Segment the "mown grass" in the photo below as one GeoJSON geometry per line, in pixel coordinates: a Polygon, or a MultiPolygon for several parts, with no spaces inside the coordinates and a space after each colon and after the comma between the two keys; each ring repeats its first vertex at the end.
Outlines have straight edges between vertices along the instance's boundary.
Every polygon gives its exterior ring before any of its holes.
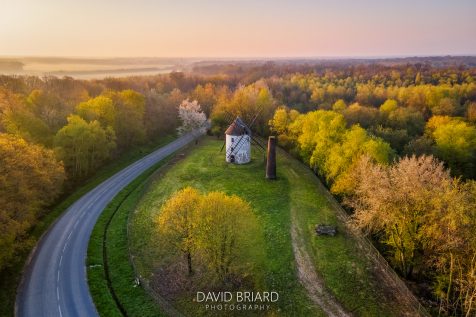
{"type": "Polygon", "coordinates": [[[99,184],[117,172],[133,162],[174,139],[174,135],[168,135],[155,141],[132,149],[123,154],[117,159],[107,164],[100,169],[91,177],[80,184],[76,185],[74,190],[66,193],[58,199],[58,203],[50,208],[38,221],[28,234],[28,238],[29,242],[22,252],[12,261],[9,267],[0,272],[0,316],[14,316],[14,308],[16,295],[16,291],[20,282],[25,262],[35,245],[42,235],[59,216],[71,205],[78,199],[99,184]]]}
{"type": "MultiPolygon", "coordinates": [[[[186,186],[193,186],[203,191],[220,190],[230,194],[236,194],[250,202],[264,227],[266,247],[263,253],[266,259],[265,288],[279,291],[281,295],[277,315],[302,316],[312,316],[321,315],[322,311],[313,307],[297,279],[295,263],[292,251],[290,232],[290,209],[295,209],[297,223],[302,233],[304,242],[319,276],[324,282],[327,289],[341,304],[346,310],[358,316],[397,316],[400,312],[397,303],[389,296],[385,285],[381,285],[375,275],[373,264],[358,248],[355,238],[348,232],[328,198],[329,194],[316,177],[306,166],[282,152],[278,152],[278,181],[268,181],[264,180],[264,162],[260,151],[253,154],[254,160],[251,164],[240,166],[225,164],[222,155],[218,153],[220,142],[208,139],[205,144],[151,185],[151,189],[144,197],[130,220],[131,231],[129,241],[138,273],[149,279],[154,273],[154,267],[158,263],[159,247],[154,239],[154,226],[152,220],[160,208],[161,204],[175,191],[186,186]],[[340,233],[334,237],[317,237],[314,228],[317,223],[335,224],[340,233]]],[[[174,303],[187,315],[196,316],[204,313],[198,309],[191,297],[174,303]]]]}
{"type": "Polygon", "coordinates": [[[289,181],[291,190],[290,194],[291,206],[296,212],[297,224],[303,233],[303,239],[319,275],[325,283],[326,287],[343,306],[348,311],[358,316],[399,316],[399,308],[393,300],[384,295],[389,291],[386,285],[379,284],[378,280],[374,275],[374,265],[358,248],[354,237],[349,234],[344,224],[338,219],[336,211],[328,200],[329,194],[312,171],[296,160],[290,158],[282,153],[279,157],[278,164],[279,168],[289,181]],[[321,223],[337,226],[339,233],[334,237],[321,236],[317,237],[314,230],[316,225],[321,223]]]}
{"type": "MultiPolygon", "coordinates": [[[[130,220],[130,245],[138,273],[146,279],[151,279],[157,262],[160,261],[160,246],[155,238],[153,219],[163,202],[175,191],[186,186],[193,186],[204,192],[216,190],[240,196],[251,204],[256,213],[264,232],[265,247],[261,252],[266,264],[262,274],[263,285],[261,290],[276,291],[280,293],[280,299],[274,306],[273,314],[284,316],[318,316],[323,315],[319,308],[315,307],[308,298],[305,290],[298,281],[291,241],[290,228],[290,185],[282,171],[278,172],[279,179],[275,181],[267,181],[264,177],[264,162],[262,153],[258,152],[254,153],[254,160],[249,164],[240,166],[224,163],[223,154],[218,153],[221,143],[207,138],[202,146],[183,160],[172,167],[167,173],[152,184],[150,190],[141,201],[130,220]]],[[[208,315],[202,306],[193,302],[193,293],[174,302],[175,308],[188,316],[208,315]]],[[[231,312],[222,312],[223,316],[231,312]]]]}

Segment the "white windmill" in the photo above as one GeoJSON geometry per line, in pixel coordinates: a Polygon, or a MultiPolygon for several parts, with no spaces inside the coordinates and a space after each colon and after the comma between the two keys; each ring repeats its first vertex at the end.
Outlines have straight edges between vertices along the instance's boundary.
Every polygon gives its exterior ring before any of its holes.
{"type": "Polygon", "coordinates": [[[225,132],[226,140],[225,138],[226,150],[226,161],[230,163],[243,164],[250,162],[251,158],[251,131],[247,125],[238,117],[237,117],[225,132]]]}
{"type": "Polygon", "coordinates": [[[225,156],[226,162],[237,164],[245,164],[251,162],[251,143],[253,142],[257,145],[264,151],[264,147],[255,139],[252,136],[251,127],[255,121],[258,115],[258,113],[249,125],[249,127],[240,117],[236,117],[232,123],[229,126],[225,132],[225,142],[222,147],[222,151],[225,146],[226,152],[225,156]]]}

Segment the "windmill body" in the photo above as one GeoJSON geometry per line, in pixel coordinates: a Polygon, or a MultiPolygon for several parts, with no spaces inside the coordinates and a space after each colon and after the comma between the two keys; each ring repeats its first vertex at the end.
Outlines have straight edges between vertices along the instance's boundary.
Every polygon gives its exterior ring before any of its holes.
{"type": "Polygon", "coordinates": [[[245,164],[251,161],[251,137],[252,137],[250,128],[238,117],[237,117],[228,128],[225,132],[226,138],[226,161],[230,163],[241,164],[245,164]]]}

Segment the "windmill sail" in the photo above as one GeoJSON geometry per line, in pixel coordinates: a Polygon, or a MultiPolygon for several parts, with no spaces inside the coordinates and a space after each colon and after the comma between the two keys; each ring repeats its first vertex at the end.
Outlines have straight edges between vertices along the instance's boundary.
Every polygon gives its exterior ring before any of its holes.
{"type": "MultiPolygon", "coordinates": [[[[236,117],[234,121],[229,126],[225,132],[225,141],[220,150],[221,153],[225,147],[226,149],[225,157],[227,162],[242,164],[248,163],[251,159],[251,145],[254,144],[258,146],[264,152],[264,148],[261,143],[252,137],[251,127],[253,126],[262,111],[261,107],[256,114],[252,118],[248,126],[240,117],[236,117]]],[[[230,118],[230,113],[225,110],[226,118],[230,118]]]]}

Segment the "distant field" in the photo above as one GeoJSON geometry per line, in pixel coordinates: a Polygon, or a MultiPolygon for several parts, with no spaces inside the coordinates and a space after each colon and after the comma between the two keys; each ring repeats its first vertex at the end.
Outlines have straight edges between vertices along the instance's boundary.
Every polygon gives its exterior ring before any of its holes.
{"type": "Polygon", "coordinates": [[[68,76],[80,79],[99,79],[107,77],[123,77],[128,76],[151,75],[170,72],[176,70],[180,70],[191,62],[189,60],[181,59],[139,58],[82,59],[76,58],[48,58],[6,57],[0,59],[0,74],[36,75],[41,76],[45,75],[64,76],[68,76]]]}
{"type": "MultiPolygon", "coordinates": [[[[346,311],[357,316],[394,316],[403,315],[400,302],[387,293],[392,290],[381,284],[374,275],[371,262],[359,252],[356,241],[346,231],[345,227],[338,218],[334,209],[319,187],[317,178],[299,162],[281,153],[278,157],[278,180],[271,182],[264,179],[264,167],[263,154],[257,151],[253,154],[254,160],[249,164],[241,166],[225,164],[222,153],[218,153],[221,142],[208,138],[201,146],[171,168],[165,175],[161,175],[154,181],[136,209],[131,215],[129,227],[129,245],[138,274],[153,285],[154,267],[155,263],[160,260],[160,246],[154,238],[154,226],[152,220],[162,203],[175,191],[186,186],[193,186],[204,192],[218,190],[237,195],[250,202],[264,227],[266,246],[262,253],[266,263],[266,268],[262,273],[264,277],[264,289],[278,290],[282,295],[274,314],[278,316],[314,316],[324,314],[312,302],[297,276],[297,269],[292,247],[291,228],[292,209],[298,227],[300,246],[308,252],[319,277],[325,283],[325,291],[331,298],[335,298],[346,311]],[[341,233],[334,237],[316,237],[313,231],[313,226],[320,221],[337,225],[341,233]]],[[[185,297],[172,304],[186,315],[208,315],[205,311],[199,309],[190,296],[185,297]]]]}

